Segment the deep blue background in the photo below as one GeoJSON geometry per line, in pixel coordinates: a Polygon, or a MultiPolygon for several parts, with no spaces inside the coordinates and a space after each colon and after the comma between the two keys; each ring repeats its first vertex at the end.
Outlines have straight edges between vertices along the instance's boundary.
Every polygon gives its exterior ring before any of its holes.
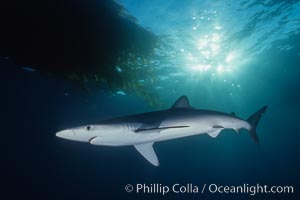
{"type": "MultiPolygon", "coordinates": [[[[296,105],[289,110],[279,107],[270,106],[268,111],[261,121],[258,130],[262,142],[260,147],[256,146],[247,133],[237,135],[232,132],[224,132],[217,139],[212,139],[205,135],[196,136],[177,140],[162,142],[155,145],[155,149],[161,163],[161,167],[153,167],[131,147],[101,147],[65,140],[55,137],[55,132],[67,128],[118,115],[154,110],[136,96],[106,96],[102,95],[91,97],[57,77],[45,76],[37,72],[30,72],[17,68],[5,61],[2,65],[8,67],[1,72],[2,109],[2,140],[1,150],[2,156],[1,168],[2,195],[9,195],[10,199],[16,198],[35,199],[87,199],[120,198],[124,199],[161,198],[161,195],[143,195],[129,194],[124,191],[124,186],[128,183],[134,184],[139,183],[159,183],[167,185],[192,183],[198,185],[213,183],[227,185],[253,184],[282,185],[290,185],[294,186],[296,193],[299,186],[299,131],[298,124],[299,114],[296,105]]],[[[162,198],[169,199],[180,198],[211,199],[233,199],[248,198],[248,195],[199,195],[168,195],[162,198]]],[[[258,199],[296,199],[296,195],[280,195],[260,195],[258,199]]]]}
{"type": "MultiPolygon", "coordinates": [[[[160,167],[151,166],[133,147],[104,147],[66,140],[55,137],[55,133],[60,130],[116,116],[124,115],[156,110],[145,102],[142,97],[131,95],[121,95],[89,94],[59,77],[37,71],[33,72],[22,69],[23,66],[15,65],[11,58],[0,57],[1,117],[1,160],[0,199],[144,199],[278,199],[299,199],[300,175],[299,149],[300,89],[300,72],[299,68],[300,58],[300,38],[298,34],[281,42],[283,46],[287,44],[293,44],[293,49],[288,51],[280,51],[275,46],[262,53],[248,66],[238,74],[243,90],[236,100],[229,97],[224,85],[206,92],[211,96],[205,96],[202,90],[208,83],[202,80],[185,88],[173,88],[172,84],[162,86],[169,90],[160,92],[165,110],[179,97],[185,94],[189,96],[192,105],[198,108],[213,109],[226,112],[235,111],[239,117],[247,117],[266,103],[269,107],[259,124],[257,130],[261,143],[260,148],[255,144],[247,132],[238,135],[231,131],[224,132],[214,139],[206,135],[201,135],[157,143],[154,147],[160,161],[160,167]],[[254,197],[247,195],[190,194],[161,196],[126,193],[124,188],[127,183],[133,184],[142,183],[151,184],[158,183],[170,186],[176,183],[184,184],[191,183],[200,186],[213,183],[224,185],[241,185],[245,183],[251,185],[290,185],[294,187],[295,194],[258,195],[254,197]],[[167,95],[170,89],[176,92],[171,96],[167,95]],[[235,105],[240,110],[231,110],[235,105]]],[[[72,53],[67,52],[72,63],[72,53]]],[[[42,61],[48,62],[48,58],[42,61]]],[[[247,35],[248,31],[242,32],[247,35]]],[[[14,45],[19,46],[17,41],[14,45]]]]}

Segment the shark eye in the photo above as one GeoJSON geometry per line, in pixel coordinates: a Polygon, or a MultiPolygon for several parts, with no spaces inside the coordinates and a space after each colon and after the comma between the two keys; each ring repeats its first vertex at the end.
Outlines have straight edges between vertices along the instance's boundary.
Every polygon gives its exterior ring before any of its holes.
{"type": "Polygon", "coordinates": [[[89,124],[87,127],[86,125],[86,130],[89,131],[91,130],[91,126],[89,124]]]}

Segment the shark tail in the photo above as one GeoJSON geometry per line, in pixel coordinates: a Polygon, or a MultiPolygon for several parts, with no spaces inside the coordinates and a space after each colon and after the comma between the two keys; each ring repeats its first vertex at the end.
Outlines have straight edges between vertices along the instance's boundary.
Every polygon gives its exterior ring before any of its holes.
{"type": "Polygon", "coordinates": [[[247,120],[251,125],[251,129],[250,127],[249,132],[251,136],[257,145],[258,143],[259,145],[259,139],[256,133],[256,128],[259,121],[263,113],[266,111],[267,107],[268,106],[265,106],[263,107],[249,117],[247,120]]]}

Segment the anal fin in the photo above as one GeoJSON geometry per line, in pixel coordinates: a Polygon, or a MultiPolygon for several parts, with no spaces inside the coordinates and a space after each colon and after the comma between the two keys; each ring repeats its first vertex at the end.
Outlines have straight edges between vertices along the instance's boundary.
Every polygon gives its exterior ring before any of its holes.
{"type": "Polygon", "coordinates": [[[214,138],[218,136],[219,134],[223,129],[217,129],[213,131],[207,133],[209,136],[214,138]]]}

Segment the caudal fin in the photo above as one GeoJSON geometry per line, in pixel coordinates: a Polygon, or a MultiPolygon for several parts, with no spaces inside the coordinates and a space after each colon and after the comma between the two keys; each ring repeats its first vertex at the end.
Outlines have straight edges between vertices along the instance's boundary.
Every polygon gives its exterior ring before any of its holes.
{"type": "Polygon", "coordinates": [[[256,128],[259,121],[263,113],[266,111],[267,107],[268,106],[264,106],[248,118],[247,120],[251,125],[251,127],[249,131],[251,136],[255,142],[255,143],[259,144],[259,139],[256,133],[256,128]]]}

